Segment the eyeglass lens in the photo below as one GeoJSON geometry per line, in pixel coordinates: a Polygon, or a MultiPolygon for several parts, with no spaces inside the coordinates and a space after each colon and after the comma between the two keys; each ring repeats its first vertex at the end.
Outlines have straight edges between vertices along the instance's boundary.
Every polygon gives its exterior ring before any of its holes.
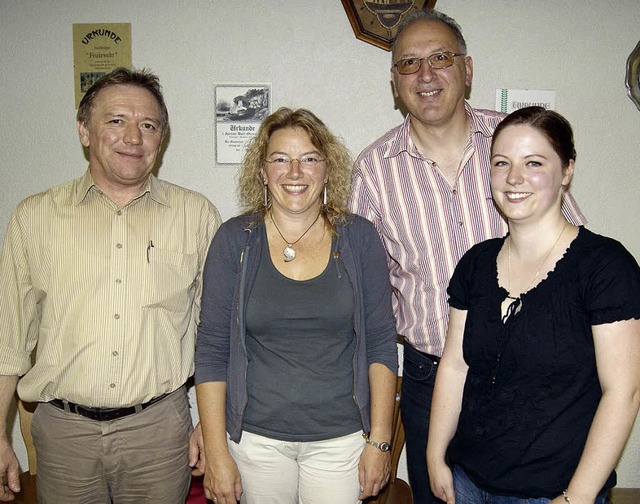
{"type": "Polygon", "coordinates": [[[440,69],[447,68],[453,65],[454,59],[457,54],[449,52],[444,52],[440,53],[436,53],[424,58],[407,58],[399,60],[395,65],[400,74],[410,74],[418,72],[420,69],[424,60],[426,60],[431,67],[435,69],[440,69]]]}
{"type": "Polygon", "coordinates": [[[324,160],[312,156],[306,157],[306,156],[299,159],[292,159],[285,157],[278,157],[267,161],[272,164],[286,166],[290,167],[294,161],[298,161],[301,166],[309,167],[313,167],[324,160]]]}

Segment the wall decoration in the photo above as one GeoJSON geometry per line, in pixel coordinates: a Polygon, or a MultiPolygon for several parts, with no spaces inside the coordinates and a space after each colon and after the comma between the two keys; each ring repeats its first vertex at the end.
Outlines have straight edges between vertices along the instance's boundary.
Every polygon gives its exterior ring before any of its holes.
{"type": "Polygon", "coordinates": [[[78,107],[81,100],[85,93],[98,78],[118,67],[132,68],[131,37],[131,23],[93,23],[91,24],[73,24],[74,81],[75,85],[75,106],[78,107]]]}
{"type": "Polygon", "coordinates": [[[627,59],[626,80],[625,82],[628,94],[631,99],[640,111],[640,41],[638,43],[627,59]]]}
{"type": "Polygon", "coordinates": [[[425,8],[434,8],[437,0],[341,0],[355,34],[356,38],[384,49],[390,52],[396,32],[398,23],[408,13],[413,10],[425,8]]]}
{"type": "Polygon", "coordinates": [[[241,164],[247,143],[256,135],[261,121],[271,113],[271,84],[259,83],[261,84],[221,84],[215,85],[216,136],[215,141],[216,160],[217,164],[241,164]]]}
{"type": "Polygon", "coordinates": [[[532,106],[540,106],[546,109],[555,109],[555,102],[556,98],[554,90],[513,89],[496,89],[496,96],[495,109],[504,113],[510,113],[521,108],[532,106]]]}

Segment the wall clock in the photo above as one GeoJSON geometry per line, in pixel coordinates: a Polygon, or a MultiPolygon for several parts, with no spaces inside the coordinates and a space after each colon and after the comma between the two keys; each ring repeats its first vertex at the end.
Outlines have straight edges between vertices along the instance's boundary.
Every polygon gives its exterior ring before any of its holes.
{"type": "Polygon", "coordinates": [[[626,84],[628,95],[640,111],[640,41],[638,43],[627,59],[626,84]]]}
{"type": "Polygon", "coordinates": [[[393,40],[395,36],[398,24],[404,15],[415,9],[421,9],[425,7],[433,8],[438,0],[341,0],[355,34],[358,39],[389,51],[391,50],[393,40]]]}

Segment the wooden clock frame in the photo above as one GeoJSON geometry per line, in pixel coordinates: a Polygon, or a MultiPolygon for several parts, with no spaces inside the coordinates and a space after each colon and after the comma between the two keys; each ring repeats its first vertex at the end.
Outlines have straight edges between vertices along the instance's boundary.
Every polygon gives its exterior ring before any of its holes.
{"type": "Polygon", "coordinates": [[[640,43],[639,41],[634,50],[630,54],[627,60],[627,69],[625,82],[629,98],[633,101],[637,108],[640,110],[640,43]]]}
{"type": "Polygon", "coordinates": [[[386,50],[390,51],[397,30],[397,26],[403,16],[413,10],[425,8],[434,8],[437,0],[341,0],[355,34],[356,38],[386,50]]]}

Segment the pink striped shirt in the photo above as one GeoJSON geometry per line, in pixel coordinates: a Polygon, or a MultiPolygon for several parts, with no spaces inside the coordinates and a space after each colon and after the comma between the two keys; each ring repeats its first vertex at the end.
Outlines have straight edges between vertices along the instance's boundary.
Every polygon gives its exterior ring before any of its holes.
{"type": "MultiPolygon", "coordinates": [[[[446,290],[455,267],[462,255],[476,243],[490,238],[504,236],[508,227],[493,203],[490,186],[490,148],[492,132],[506,114],[472,108],[465,102],[466,111],[472,121],[472,134],[463,154],[463,166],[453,186],[443,176],[435,163],[419,151],[410,137],[410,117],[365,149],[355,162],[352,192],[349,204],[351,211],[372,221],[380,234],[388,254],[391,282],[394,292],[393,304],[399,333],[419,351],[438,356],[442,355],[448,320],[448,298],[446,290]]],[[[584,224],[586,220],[571,194],[566,192],[563,202],[563,213],[574,224],[584,224]]]]}

